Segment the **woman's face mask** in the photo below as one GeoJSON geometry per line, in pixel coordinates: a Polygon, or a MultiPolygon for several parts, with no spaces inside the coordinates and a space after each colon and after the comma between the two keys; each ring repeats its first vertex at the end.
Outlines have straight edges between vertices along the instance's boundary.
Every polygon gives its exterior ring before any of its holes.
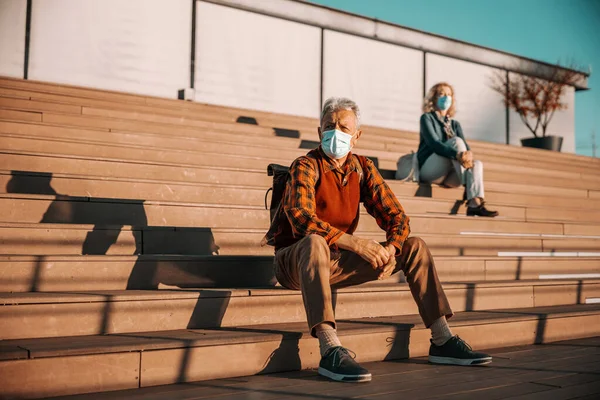
{"type": "Polygon", "coordinates": [[[335,129],[322,132],[321,146],[326,155],[334,159],[340,159],[346,156],[350,151],[352,147],[351,141],[353,136],[336,129],[335,129]]]}
{"type": "Polygon", "coordinates": [[[437,106],[440,110],[445,111],[449,109],[451,107],[452,103],[452,97],[450,96],[442,96],[438,98],[437,102],[437,106]]]}

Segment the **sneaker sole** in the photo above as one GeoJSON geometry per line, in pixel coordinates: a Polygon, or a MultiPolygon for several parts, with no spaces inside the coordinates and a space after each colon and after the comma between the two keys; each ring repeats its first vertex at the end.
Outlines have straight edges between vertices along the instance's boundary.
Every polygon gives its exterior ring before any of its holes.
{"type": "Polygon", "coordinates": [[[475,359],[463,359],[447,357],[429,356],[428,360],[431,363],[437,364],[452,365],[468,366],[473,365],[481,365],[488,364],[492,362],[492,357],[479,358],[475,359]]]}
{"type": "Polygon", "coordinates": [[[337,374],[323,368],[319,366],[318,370],[318,374],[326,377],[335,381],[346,382],[366,382],[371,381],[372,377],[371,373],[359,375],[351,375],[337,374]]]}

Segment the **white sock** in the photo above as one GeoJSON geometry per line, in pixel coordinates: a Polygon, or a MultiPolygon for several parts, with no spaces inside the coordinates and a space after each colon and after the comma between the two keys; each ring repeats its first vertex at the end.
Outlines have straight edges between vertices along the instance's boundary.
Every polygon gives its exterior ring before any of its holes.
{"type": "Polygon", "coordinates": [[[434,345],[439,346],[444,345],[447,341],[453,337],[453,335],[449,327],[445,316],[443,316],[436,320],[430,327],[432,335],[432,341],[434,345]]]}
{"type": "Polygon", "coordinates": [[[327,324],[323,324],[321,328],[316,331],[316,334],[319,341],[320,353],[322,357],[331,347],[341,346],[341,343],[334,328],[327,324]]]}

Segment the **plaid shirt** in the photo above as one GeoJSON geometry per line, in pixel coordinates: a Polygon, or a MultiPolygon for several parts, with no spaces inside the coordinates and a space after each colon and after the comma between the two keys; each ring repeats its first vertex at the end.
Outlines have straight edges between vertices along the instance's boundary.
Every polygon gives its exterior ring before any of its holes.
{"type": "MultiPolygon", "coordinates": [[[[316,176],[315,163],[305,157],[300,157],[294,161],[290,169],[291,178],[288,183],[282,202],[283,209],[291,225],[295,236],[302,237],[312,234],[323,236],[331,247],[344,233],[327,222],[320,219],[316,216],[315,193],[316,176]]],[[[405,213],[400,203],[371,160],[367,158],[362,180],[360,199],[369,214],[375,218],[378,226],[386,232],[386,245],[391,244],[395,246],[399,255],[404,242],[410,234],[409,218],[405,213]]],[[[324,173],[335,173],[341,181],[348,178],[349,174],[357,171],[359,161],[349,153],[347,161],[340,169],[319,149],[312,154],[324,160],[324,173]]]]}

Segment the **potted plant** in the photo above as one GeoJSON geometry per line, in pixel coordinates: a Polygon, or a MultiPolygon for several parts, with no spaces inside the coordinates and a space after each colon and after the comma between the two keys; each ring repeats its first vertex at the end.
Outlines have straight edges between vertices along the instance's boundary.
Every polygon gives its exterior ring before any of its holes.
{"type": "Polygon", "coordinates": [[[564,68],[557,64],[547,79],[515,73],[510,75],[504,71],[497,71],[492,81],[491,88],[502,96],[506,106],[516,111],[527,128],[533,133],[534,137],[520,139],[523,146],[557,151],[561,150],[563,138],[559,136],[547,136],[546,131],[556,111],[567,109],[567,104],[562,100],[567,88],[575,83],[581,73],[573,68],[564,68]]]}

